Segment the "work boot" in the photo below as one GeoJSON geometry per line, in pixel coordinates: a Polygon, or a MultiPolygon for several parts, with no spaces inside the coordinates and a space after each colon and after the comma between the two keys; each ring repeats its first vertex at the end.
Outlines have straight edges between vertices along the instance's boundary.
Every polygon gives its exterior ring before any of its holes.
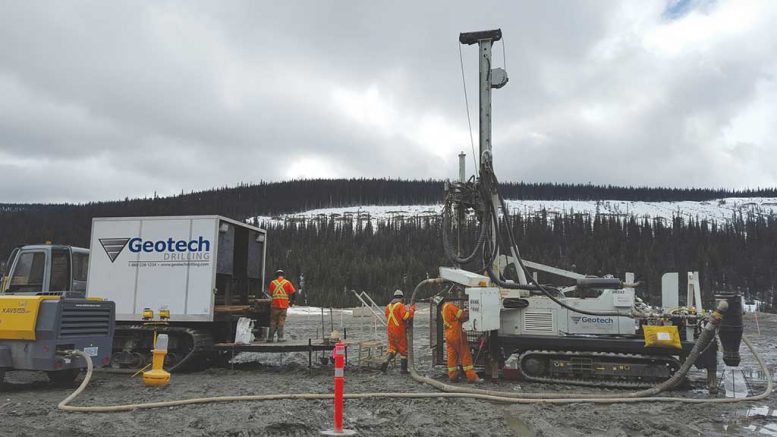
{"type": "Polygon", "coordinates": [[[407,374],[409,373],[408,368],[408,360],[407,358],[403,358],[402,360],[401,358],[401,368],[400,373],[403,374],[407,374]]]}
{"type": "Polygon", "coordinates": [[[396,353],[389,353],[386,358],[386,360],[382,363],[380,368],[381,372],[385,374],[387,371],[388,366],[391,361],[394,357],[396,353]]]}
{"type": "Polygon", "coordinates": [[[284,328],[285,327],[281,326],[277,328],[278,336],[278,342],[285,342],[284,335],[284,328]]]}
{"type": "Polygon", "coordinates": [[[707,369],[707,384],[708,390],[710,395],[715,395],[719,392],[716,371],[716,365],[715,367],[707,369]]]}
{"type": "Polygon", "coordinates": [[[276,328],[270,327],[268,331],[268,335],[266,341],[268,343],[273,343],[273,341],[275,333],[276,328]]]}

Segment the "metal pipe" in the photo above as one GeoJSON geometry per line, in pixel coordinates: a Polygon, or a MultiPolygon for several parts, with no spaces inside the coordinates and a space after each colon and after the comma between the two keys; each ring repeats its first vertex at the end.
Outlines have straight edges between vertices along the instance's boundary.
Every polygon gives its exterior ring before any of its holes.
{"type": "Polygon", "coordinates": [[[491,161],[492,154],[491,137],[491,87],[490,80],[492,39],[482,39],[478,41],[480,65],[479,72],[479,128],[480,162],[491,161]]]}
{"type": "Polygon", "coordinates": [[[463,151],[458,155],[459,159],[459,182],[461,183],[465,183],[466,181],[466,164],[465,159],[466,155],[463,151]]]}

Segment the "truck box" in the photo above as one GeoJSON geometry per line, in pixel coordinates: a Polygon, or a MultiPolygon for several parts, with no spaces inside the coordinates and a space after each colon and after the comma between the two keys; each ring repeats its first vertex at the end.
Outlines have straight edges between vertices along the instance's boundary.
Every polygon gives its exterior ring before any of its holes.
{"type": "Polygon", "coordinates": [[[98,296],[116,303],[116,321],[141,321],[146,307],[158,315],[163,308],[170,311],[170,321],[191,322],[212,322],[217,314],[217,307],[248,305],[254,300],[263,298],[264,282],[264,262],[266,251],[266,230],[220,216],[166,216],[150,217],[94,218],[92,224],[87,289],[87,296],[98,296]]]}

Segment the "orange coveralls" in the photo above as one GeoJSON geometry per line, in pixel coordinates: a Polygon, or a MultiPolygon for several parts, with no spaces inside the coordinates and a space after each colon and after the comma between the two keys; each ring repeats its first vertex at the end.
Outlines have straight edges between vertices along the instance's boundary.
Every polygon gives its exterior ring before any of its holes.
{"type": "Polygon", "coordinates": [[[400,300],[396,299],[389,303],[385,309],[385,315],[387,319],[388,353],[393,354],[399,353],[401,359],[407,359],[408,351],[408,346],[406,334],[406,330],[407,320],[412,319],[414,314],[414,307],[407,308],[400,300]]]}
{"type": "Polygon", "coordinates": [[[474,370],[472,358],[465,332],[464,332],[461,319],[463,312],[459,307],[452,303],[448,302],[443,305],[442,314],[445,331],[445,339],[447,346],[447,367],[449,379],[454,380],[458,379],[458,365],[460,363],[468,380],[475,381],[480,379],[474,370]]]}

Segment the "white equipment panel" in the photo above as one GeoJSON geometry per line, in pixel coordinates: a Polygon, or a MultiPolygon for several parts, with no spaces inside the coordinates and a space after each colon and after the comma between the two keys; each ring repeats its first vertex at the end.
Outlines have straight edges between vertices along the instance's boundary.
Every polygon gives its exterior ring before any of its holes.
{"type": "Polygon", "coordinates": [[[465,291],[468,297],[469,303],[469,320],[462,325],[465,330],[478,331],[488,331],[500,329],[500,314],[502,307],[499,289],[495,287],[479,287],[477,288],[466,288],[465,291]]]}
{"type": "Polygon", "coordinates": [[[440,278],[452,282],[469,287],[482,287],[489,284],[489,278],[485,276],[481,275],[461,269],[445,267],[440,267],[440,278]]]}

